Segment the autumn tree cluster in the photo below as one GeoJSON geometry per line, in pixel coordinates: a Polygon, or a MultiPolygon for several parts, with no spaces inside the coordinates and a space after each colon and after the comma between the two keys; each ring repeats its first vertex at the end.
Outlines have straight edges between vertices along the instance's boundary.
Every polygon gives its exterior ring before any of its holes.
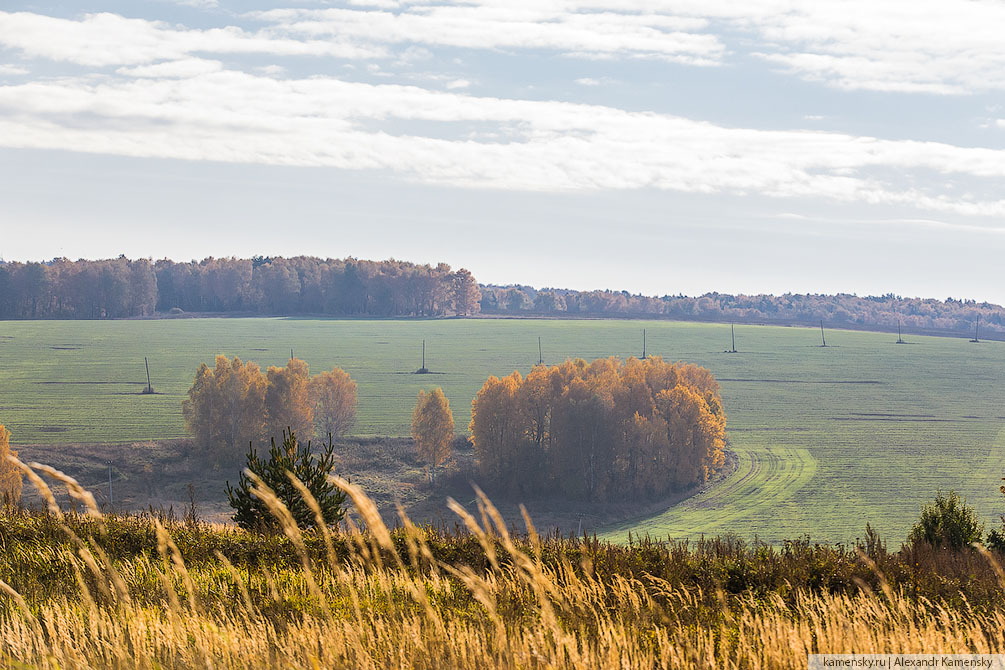
{"type": "Polygon", "coordinates": [[[657,357],[645,360],[605,358],[588,363],[580,358],[555,366],[536,365],[525,378],[516,372],[504,378],[490,377],[474,398],[470,430],[482,478],[515,495],[559,493],[567,497],[590,500],[652,499],[706,480],[712,470],[723,463],[726,419],[717,382],[706,368],[684,363],[668,363],[657,357]]]}
{"type": "Polygon", "coordinates": [[[175,310],[206,313],[305,314],[396,316],[436,316],[473,314],[479,310],[481,297],[475,278],[465,268],[453,272],[447,264],[427,265],[394,260],[380,261],[302,257],[209,258],[187,262],[118,259],[73,261],[60,257],[44,263],[0,262],[0,319],[96,319],[134,317],[175,310]]]}
{"type": "Polygon", "coordinates": [[[312,377],[306,362],[293,357],[285,367],[269,367],[264,373],[257,364],[219,355],[213,368],[202,363],[182,405],[187,430],[210,457],[220,462],[231,462],[242,456],[250,445],[269,444],[270,438],[281,436],[290,428],[303,443],[317,435],[323,438],[342,436],[350,430],[355,420],[357,399],[356,384],[346,372],[337,367],[312,377]]]}

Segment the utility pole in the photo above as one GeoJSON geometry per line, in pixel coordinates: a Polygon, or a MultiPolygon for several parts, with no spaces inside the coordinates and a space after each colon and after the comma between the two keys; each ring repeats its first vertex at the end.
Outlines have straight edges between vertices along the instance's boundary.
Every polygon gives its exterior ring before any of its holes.
{"type": "Polygon", "coordinates": [[[823,322],[821,319],[820,323],[820,327],[822,342],[822,347],[827,347],[826,340],[825,341],[823,322]]]}
{"type": "Polygon", "coordinates": [[[540,335],[538,339],[539,341],[539,359],[538,364],[541,365],[543,364],[543,353],[541,339],[540,335]]]}
{"type": "Polygon", "coordinates": [[[146,394],[152,394],[155,392],[152,388],[149,370],[149,366],[147,357],[144,357],[146,372],[148,383],[147,387],[145,391],[146,394]]]}
{"type": "Polygon", "coordinates": [[[646,345],[646,329],[643,329],[643,350],[641,359],[646,360],[647,358],[646,345]]]}
{"type": "Polygon", "coordinates": [[[109,487],[109,503],[110,507],[114,505],[113,493],[112,488],[112,467],[110,463],[108,467],[109,487]]]}
{"type": "Polygon", "coordinates": [[[979,343],[979,328],[980,316],[978,313],[975,328],[975,335],[971,342],[975,343],[979,343]]]}
{"type": "Polygon", "coordinates": [[[735,325],[731,323],[731,330],[732,346],[731,353],[737,353],[737,351],[735,345],[735,325]]]}
{"type": "Polygon", "coordinates": [[[902,322],[898,321],[898,339],[896,343],[899,344],[904,344],[907,343],[903,340],[902,335],[901,323],[902,322]]]}
{"type": "Polygon", "coordinates": [[[293,360],[294,358],[294,350],[292,347],[291,350],[290,360],[293,360]]]}
{"type": "Polygon", "coordinates": [[[422,362],[421,369],[425,370],[426,369],[425,362],[425,342],[423,339],[422,344],[422,362]]]}

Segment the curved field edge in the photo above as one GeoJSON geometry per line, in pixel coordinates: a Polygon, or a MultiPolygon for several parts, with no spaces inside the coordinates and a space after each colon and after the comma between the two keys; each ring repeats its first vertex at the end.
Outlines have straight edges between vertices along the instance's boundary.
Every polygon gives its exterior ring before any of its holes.
{"type": "Polygon", "coordinates": [[[723,481],[708,488],[663,512],[645,519],[637,519],[603,528],[597,533],[600,538],[616,542],[627,542],[630,534],[637,537],[647,535],[655,539],[679,539],[721,534],[743,526],[745,521],[768,513],[790,501],[795,493],[811,482],[817,470],[816,461],[806,448],[765,447],[750,449],[735,449],[739,462],[734,472],[723,481]]]}

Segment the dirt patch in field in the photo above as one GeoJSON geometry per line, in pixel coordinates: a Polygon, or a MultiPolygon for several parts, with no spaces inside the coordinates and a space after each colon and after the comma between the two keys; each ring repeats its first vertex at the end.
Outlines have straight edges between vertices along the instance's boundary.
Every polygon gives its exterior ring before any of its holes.
{"type": "Polygon", "coordinates": [[[82,346],[52,346],[50,347],[52,350],[65,351],[73,351],[82,349],[82,346]]]}
{"type": "Polygon", "coordinates": [[[57,433],[68,432],[69,428],[62,426],[44,426],[39,428],[39,431],[45,433],[57,433]]]}

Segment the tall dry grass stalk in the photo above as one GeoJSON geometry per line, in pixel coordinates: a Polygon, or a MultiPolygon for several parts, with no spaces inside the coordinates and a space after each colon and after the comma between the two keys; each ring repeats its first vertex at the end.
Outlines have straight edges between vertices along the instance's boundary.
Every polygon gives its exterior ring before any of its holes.
{"type": "MultiPolygon", "coordinates": [[[[478,518],[453,501],[449,504],[486,553],[485,570],[435,559],[428,529],[416,527],[401,511],[402,531],[396,536],[386,528],[373,502],[356,486],[336,481],[350,495],[365,531],[356,528],[349,560],[339,560],[322,521],[316,530],[325,544],[324,558],[310,561],[304,538],[281,501],[258,480],[255,492],[276,516],[301,558],[299,567],[268,566],[243,572],[217,551],[215,563],[187,567],[169,532],[157,523],[160,568],[145,556],[114,562],[102,553],[101,565],[87,549],[98,546],[81,538],[72,557],[75,574],[64,595],[32,604],[7,584],[0,582],[0,665],[63,670],[74,668],[350,668],[481,669],[638,668],[805,668],[808,653],[1005,653],[1005,607],[974,610],[913,598],[893,588],[876,568],[882,593],[832,594],[799,591],[784,599],[776,593],[722,597],[655,578],[599,577],[591,565],[542,559],[548,550],[526,516],[528,542],[517,543],[487,496],[477,490],[478,518]],[[220,601],[219,593],[233,593],[230,606],[208,606],[220,601]],[[160,584],[163,596],[150,595],[150,586],[160,584]]],[[[45,482],[30,467],[22,466],[32,483],[45,482]]],[[[75,484],[39,468],[71,489],[75,484]]]]}

